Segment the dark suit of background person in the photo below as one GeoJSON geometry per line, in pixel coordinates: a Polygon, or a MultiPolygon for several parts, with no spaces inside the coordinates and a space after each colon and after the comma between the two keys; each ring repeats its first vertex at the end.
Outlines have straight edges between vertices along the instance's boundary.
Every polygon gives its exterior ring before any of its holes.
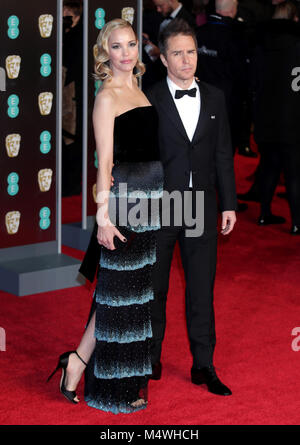
{"type": "Polygon", "coordinates": [[[271,19],[275,7],[272,4],[272,0],[238,0],[238,9],[236,19],[243,29],[244,41],[247,42],[246,48],[247,52],[248,67],[247,74],[247,91],[246,98],[243,103],[242,118],[241,116],[242,122],[240,134],[240,141],[238,149],[239,154],[250,157],[258,157],[255,151],[251,150],[250,137],[252,128],[253,120],[252,95],[250,77],[250,70],[254,48],[256,44],[256,27],[257,23],[271,19]]]}
{"type": "MultiPolygon", "coordinates": [[[[252,65],[253,53],[260,39],[259,36],[262,33],[258,31],[264,29],[264,22],[268,22],[272,17],[278,5],[272,4],[272,0],[239,0],[238,18],[243,20],[246,26],[246,38],[249,43],[250,53],[250,67],[252,72],[252,65]]],[[[245,201],[253,201],[260,202],[260,163],[258,165],[254,175],[254,181],[251,187],[246,193],[238,194],[238,198],[245,201]]],[[[296,7],[298,12],[298,16],[300,16],[300,0],[293,0],[293,2],[296,7]]],[[[254,96],[253,86],[251,81],[250,87],[251,101],[254,96]]],[[[253,114],[253,106],[252,109],[252,116],[253,114]]],[[[281,0],[283,4],[284,0],[281,0]]]]}
{"type": "Polygon", "coordinates": [[[255,139],[258,145],[261,156],[260,166],[261,170],[260,177],[261,213],[258,223],[263,224],[284,222],[284,219],[271,214],[271,202],[283,166],[286,186],[292,222],[292,233],[299,234],[300,230],[300,102],[299,79],[294,91],[291,84],[297,77],[292,75],[293,68],[300,66],[300,27],[298,23],[285,19],[272,19],[269,23],[264,25],[262,32],[262,40],[257,49],[254,67],[256,68],[255,123],[255,139]]]}
{"type": "Polygon", "coordinates": [[[248,84],[247,47],[244,36],[244,24],[232,18],[215,13],[208,17],[207,23],[197,29],[198,53],[198,66],[196,75],[199,79],[211,84],[221,89],[225,95],[230,125],[232,142],[233,154],[239,144],[240,146],[242,136],[241,132],[242,124],[243,106],[249,94],[248,84]]]}
{"type": "Polygon", "coordinates": [[[175,18],[180,19],[184,19],[190,26],[194,28],[196,27],[196,23],[195,18],[192,13],[192,12],[188,10],[187,10],[183,5],[181,9],[178,13],[175,17],[175,18]]]}
{"type": "MultiPolygon", "coordinates": [[[[263,26],[263,23],[271,19],[276,7],[272,4],[272,0],[239,0],[238,6],[237,19],[238,20],[243,22],[245,29],[245,36],[248,43],[249,59],[249,74],[250,78],[249,83],[249,96],[247,106],[247,113],[245,117],[244,122],[248,120],[248,125],[243,127],[243,131],[249,133],[254,120],[253,113],[253,97],[254,95],[252,78],[251,74],[253,65],[253,58],[255,49],[257,45],[257,41],[258,37],[257,32],[257,26],[263,26]]],[[[254,181],[249,190],[244,193],[238,193],[238,198],[245,201],[254,201],[259,202],[259,180],[260,166],[259,163],[254,174],[254,181]]]]}
{"type": "MultiPolygon", "coordinates": [[[[157,11],[155,6],[152,0],[144,0],[143,5],[143,34],[146,35],[150,42],[151,42],[157,47],[158,43],[158,39],[160,24],[164,19],[162,15],[157,11]]],[[[142,60],[146,67],[146,71],[143,76],[142,81],[142,86],[143,90],[145,90],[162,78],[164,76],[165,72],[164,68],[159,58],[152,59],[149,53],[150,47],[146,46],[148,42],[147,39],[143,38],[142,60]]]]}
{"type": "MultiPolygon", "coordinates": [[[[198,83],[200,89],[201,105],[200,117],[192,140],[188,138],[165,78],[149,90],[147,94],[150,101],[157,110],[159,117],[159,136],[160,154],[164,169],[164,189],[170,193],[176,190],[183,192],[189,190],[190,171],[192,171],[193,193],[204,190],[204,233],[196,238],[185,237],[185,223],[179,227],[171,226],[162,228],[157,235],[157,251],[158,259],[153,278],[155,297],[152,307],[152,322],[153,334],[152,361],[154,372],[161,365],[160,358],[166,323],[166,302],[168,290],[170,269],[174,247],[178,239],[186,282],[186,316],[188,333],[193,360],[193,370],[213,366],[213,354],[216,340],[213,304],[213,289],[215,276],[217,244],[217,207],[216,186],[219,193],[220,204],[222,211],[236,209],[236,196],[231,141],[224,96],[220,90],[204,82],[198,83]]],[[[160,378],[160,370],[158,375],[155,379],[160,378]]]]}

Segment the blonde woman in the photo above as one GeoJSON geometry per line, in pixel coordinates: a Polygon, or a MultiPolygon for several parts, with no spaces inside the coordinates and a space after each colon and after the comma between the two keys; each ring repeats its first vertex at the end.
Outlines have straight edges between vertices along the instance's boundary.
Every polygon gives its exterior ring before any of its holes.
{"type": "Polygon", "coordinates": [[[103,82],[94,103],[93,122],[99,165],[97,177],[97,199],[98,203],[97,222],[97,239],[101,249],[98,279],[88,323],[80,343],[76,350],[61,355],[56,370],[62,369],[60,389],[64,396],[73,403],[79,403],[75,390],[85,369],[85,399],[88,405],[105,411],[128,413],[145,408],[147,404],[147,381],[152,371],[149,348],[152,335],[150,315],[150,304],[153,299],[152,278],[152,267],[156,260],[155,237],[154,231],[160,228],[159,213],[130,218],[130,205],[133,212],[135,207],[126,198],[137,198],[136,205],[140,204],[145,210],[153,199],[156,203],[162,194],[163,171],[159,158],[157,135],[158,118],[154,109],[138,86],[137,78],[143,74],[144,68],[138,57],[138,40],[130,24],[122,19],[115,19],[105,25],[98,36],[95,54],[95,76],[103,82]],[[117,209],[112,222],[108,196],[114,196],[117,209]],[[128,204],[126,223],[120,223],[121,212],[124,221],[124,210],[128,204]],[[124,205],[124,183],[126,188],[125,201],[124,205]],[[111,176],[115,178],[111,189],[111,176]],[[123,187],[120,193],[120,183],[123,187]]]}

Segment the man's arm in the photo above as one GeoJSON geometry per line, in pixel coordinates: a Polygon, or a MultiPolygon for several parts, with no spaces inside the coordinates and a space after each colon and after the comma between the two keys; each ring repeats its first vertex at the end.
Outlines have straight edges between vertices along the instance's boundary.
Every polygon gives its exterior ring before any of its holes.
{"type": "Polygon", "coordinates": [[[222,215],[222,229],[221,233],[225,235],[229,234],[232,230],[236,221],[236,216],[235,211],[237,207],[236,191],[234,171],[233,155],[231,137],[226,107],[224,94],[220,91],[219,119],[218,134],[216,152],[216,168],[218,188],[222,215]]]}

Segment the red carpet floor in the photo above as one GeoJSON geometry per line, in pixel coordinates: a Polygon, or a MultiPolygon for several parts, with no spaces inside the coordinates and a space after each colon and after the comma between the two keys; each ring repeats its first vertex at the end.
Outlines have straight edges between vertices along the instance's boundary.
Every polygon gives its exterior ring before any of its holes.
{"type": "MultiPolygon", "coordinates": [[[[285,225],[259,228],[256,224],[259,208],[257,203],[250,203],[247,211],[239,214],[235,230],[229,238],[221,238],[219,244],[219,257],[215,290],[215,303],[217,342],[215,357],[215,365],[221,379],[232,389],[233,395],[229,397],[221,397],[210,394],[203,388],[190,384],[189,373],[192,361],[189,351],[184,316],[184,281],[177,249],[173,260],[167,310],[168,323],[162,358],[163,372],[161,381],[149,383],[149,404],[146,410],[130,415],[117,415],[109,414],[87,407],[83,401],[83,381],[78,390],[82,402],[78,405],[69,404],[58,392],[59,378],[58,374],[46,385],[45,380],[56,364],[59,353],[75,348],[83,332],[91,301],[92,289],[87,287],[73,288],[19,298],[0,291],[1,310],[0,324],[6,331],[7,343],[5,352],[0,352],[0,424],[6,425],[173,425],[296,425],[300,423],[299,403],[300,389],[300,353],[292,350],[292,329],[300,325],[300,238],[289,235],[290,222],[287,201],[275,197],[273,211],[289,218],[285,225]]],[[[238,192],[246,191],[251,185],[245,178],[254,171],[257,160],[237,156],[235,161],[237,174],[238,192]]],[[[79,197],[64,199],[64,221],[73,220],[80,215],[79,197]]],[[[64,247],[63,252],[81,258],[83,254],[64,247]]]]}

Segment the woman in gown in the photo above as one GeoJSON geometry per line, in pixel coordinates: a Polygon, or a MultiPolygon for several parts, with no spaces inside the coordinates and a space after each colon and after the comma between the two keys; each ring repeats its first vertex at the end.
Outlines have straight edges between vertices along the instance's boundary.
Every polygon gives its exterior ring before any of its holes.
{"type": "Polygon", "coordinates": [[[153,299],[152,278],[152,267],[156,260],[155,233],[160,227],[158,204],[163,188],[163,172],[159,157],[157,134],[158,122],[156,112],[138,86],[137,77],[143,74],[144,68],[138,57],[138,44],[136,36],[130,24],[122,19],[115,19],[105,25],[98,36],[95,54],[95,76],[103,82],[94,102],[93,123],[99,164],[97,176],[97,239],[101,249],[98,278],[88,322],[84,334],[76,351],[70,351],[60,355],[56,370],[62,369],[60,389],[64,396],[73,403],[79,403],[75,390],[85,370],[85,400],[89,406],[114,413],[128,413],[147,408],[147,385],[149,376],[152,372],[150,353],[150,343],[152,336],[150,313],[150,303],[153,299]],[[114,180],[111,188],[111,176],[114,180]]]}

